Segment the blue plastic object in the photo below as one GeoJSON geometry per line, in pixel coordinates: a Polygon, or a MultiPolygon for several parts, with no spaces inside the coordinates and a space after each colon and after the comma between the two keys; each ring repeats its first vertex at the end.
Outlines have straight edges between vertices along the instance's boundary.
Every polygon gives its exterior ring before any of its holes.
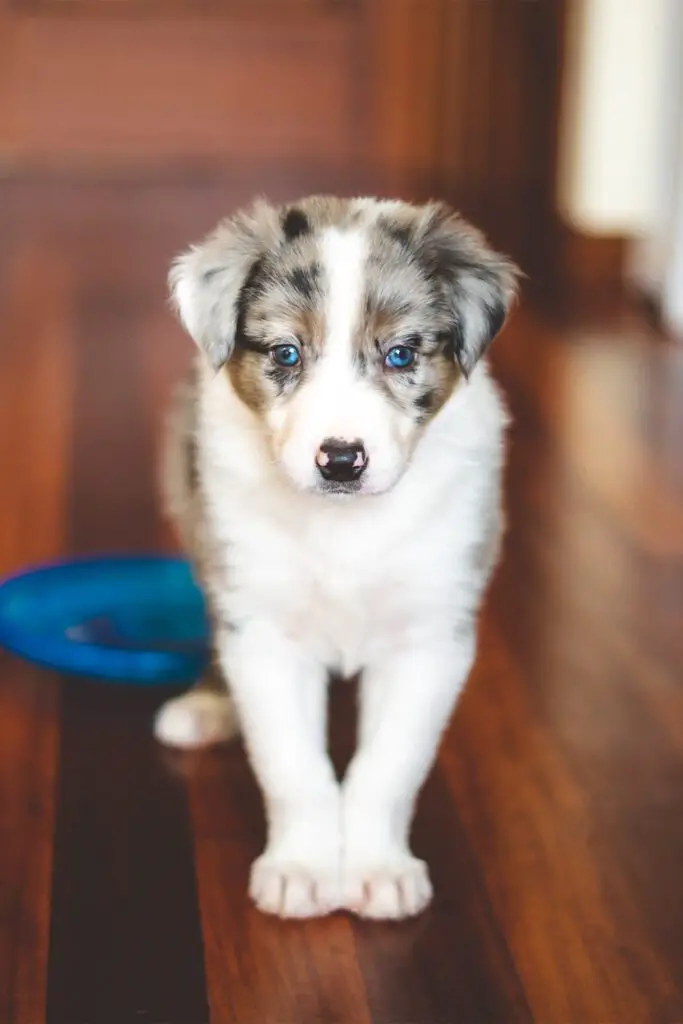
{"type": "Polygon", "coordinates": [[[200,674],[207,658],[209,632],[204,602],[187,563],[180,559],[151,556],[90,558],[52,564],[13,576],[0,585],[0,644],[22,657],[61,672],[146,686],[189,683],[200,674]]]}

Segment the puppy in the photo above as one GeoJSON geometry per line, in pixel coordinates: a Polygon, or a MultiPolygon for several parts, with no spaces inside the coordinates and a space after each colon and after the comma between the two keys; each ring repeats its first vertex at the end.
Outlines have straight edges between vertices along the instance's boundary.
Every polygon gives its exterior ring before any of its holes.
{"type": "Polygon", "coordinates": [[[229,738],[240,728],[265,801],[268,826],[267,848],[253,865],[249,892],[259,909],[285,917],[311,917],[344,908],[371,919],[397,919],[420,913],[433,896],[427,867],[410,852],[409,833],[416,800],[475,655],[477,611],[499,552],[505,413],[481,357],[504,322],[518,279],[515,266],[489,249],[482,236],[442,204],[417,207],[394,201],[313,197],[279,209],[262,202],[220,224],[211,236],[176,259],[169,278],[179,316],[201,351],[171,416],[164,472],[166,502],[205,591],[213,625],[214,666],[198,687],[160,709],[155,733],[163,743],[194,748],[229,738]],[[326,753],[326,699],[329,673],[361,674],[357,750],[341,785],[326,753]]]}

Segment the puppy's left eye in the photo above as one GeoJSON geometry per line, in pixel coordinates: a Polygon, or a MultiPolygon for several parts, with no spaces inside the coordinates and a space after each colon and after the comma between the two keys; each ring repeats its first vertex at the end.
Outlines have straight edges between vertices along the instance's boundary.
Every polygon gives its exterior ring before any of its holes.
{"type": "Polygon", "coordinates": [[[271,356],[274,362],[283,367],[288,368],[292,368],[296,366],[300,363],[301,359],[300,353],[295,345],[288,343],[274,346],[271,350],[271,356]]]}
{"type": "Polygon", "coordinates": [[[398,345],[391,348],[386,355],[384,362],[387,368],[401,370],[410,368],[414,366],[417,360],[417,354],[415,350],[405,345],[398,345]]]}

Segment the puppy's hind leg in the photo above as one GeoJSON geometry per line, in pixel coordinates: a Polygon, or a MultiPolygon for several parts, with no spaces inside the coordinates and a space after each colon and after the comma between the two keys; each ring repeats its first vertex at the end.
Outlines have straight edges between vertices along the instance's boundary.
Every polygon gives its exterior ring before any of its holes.
{"type": "MultiPolygon", "coordinates": [[[[193,564],[201,565],[204,528],[203,508],[197,473],[196,404],[196,371],[192,370],[174,397],[165,431],[161,463],[160,484],[164,510],[175,526],[180,540],[193,564]]],[[[239,730],[235,708],[219,668],[213,658],[202,678],[186,693],[165,703],[156,714],[154,732],[157,739],[167,745],[187,749],[197,749],[233,739],[239,730]]]]}
{"type": "Polygon", "coordinates": [[[230,741],[239,733],[239,723],[233,701],[221,676],[218,667],[211,663],[201,680],[186,693],[163,704],[156,715],[154,723],[154,734],[162,744],[182,749],[199,749],[230,741]]]}

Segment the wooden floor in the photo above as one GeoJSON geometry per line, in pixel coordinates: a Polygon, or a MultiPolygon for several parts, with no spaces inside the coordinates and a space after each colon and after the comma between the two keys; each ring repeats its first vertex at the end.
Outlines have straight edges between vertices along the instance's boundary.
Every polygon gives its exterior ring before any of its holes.
{"type": "MultiPolygon", "coordinates": [[[[661,341],[635,318],[594,326],[555,328],[523,308],[497,346],[495,367],[515,416],[508,479],[509,527],[505,558],[487,602],[479,659],[420,805],[414,845],[432,866],[437,903],[421,920],[396,926],[359,923],[344,916],[313,923],[280,923],[258,915],[244,899],[248,868],[264,837],[256,787],[239,746],[195,757],[173,756],[153,744],[150,715],[163,696],[61,679],[0,654],[0,1022],[6,1024],[304,1024],[329,1021],[344,1024],[681,1024],[683,1011],[683,350],[661,341]]],[[[249,193],[248,181],[233,188],[2,186],[0,203],[0,572],[66,553],[168,548],[154,499],[153,470],[157,425],[168,390],[187,360],[189,347],[165,306],[164,275],[171,254],[249,193]]],[[[349,742],[350,692],[336,694],[335,741],[342,752],[349,742]]]]}

